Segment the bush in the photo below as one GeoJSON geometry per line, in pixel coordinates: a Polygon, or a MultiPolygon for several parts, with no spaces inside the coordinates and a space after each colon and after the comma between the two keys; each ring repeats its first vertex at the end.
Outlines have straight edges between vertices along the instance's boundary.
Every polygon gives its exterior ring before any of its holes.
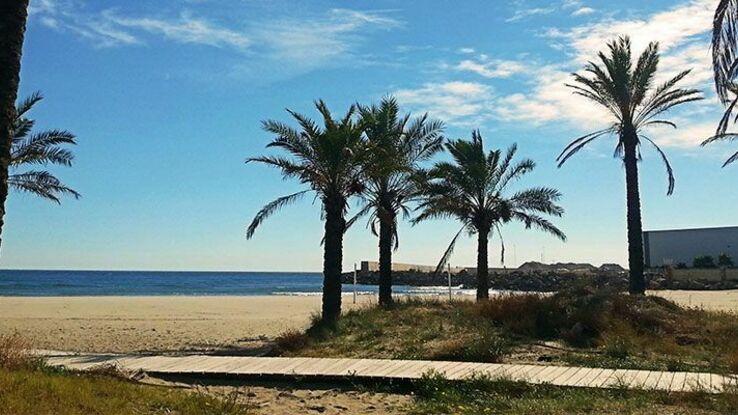
{"type": "Polygon", "coordinates": [[[9,369],[15,369],[32,368],[39,365],[41,361],[39,358],[33,355],[31,343],[17,333],[10,335],[0,335],[0,368],[9,369]]]}
{"type": "Polygon", "coordinates": [[[292,329],[282,333],[276,337],[275,342],[278,353],[295,351],[303,348],[307,346],[310,339],[308,335],[298,330],[292,329]]]}
{"type": "Polygon", "coordinates": [[[693,267],[696,268],[715,268],[716,266],[713,257],[708,255],[702,255],[704,256],[699,256],[694,258],[693,263],[693,267]]]}
{"type": "Polygon", "coordinates": [[[627,358],[630,354],[630,350],[632,349],[632,346],[628,340],[624,338],[614,338],[614,339],[606,341],[604,350],[604,354],[609,357],[616,359],[623,360],[627,358]]]}
{"type": "Polygon", "coordinates": [[[723,253],[718,256],[718,266],[730,268],[734,266],[734,265],[733,261],[731,257],[725,253],[723,253]]]}

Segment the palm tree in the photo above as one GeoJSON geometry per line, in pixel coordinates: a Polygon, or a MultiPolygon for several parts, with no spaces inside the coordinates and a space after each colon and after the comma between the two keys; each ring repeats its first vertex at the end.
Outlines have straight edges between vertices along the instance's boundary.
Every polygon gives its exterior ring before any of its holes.
{"type": "MultiPolygon", "coordinates": [[[[482,138],[479,131],[473,131],[471,141],[455,140],[446,143],[446,148],[453,158],[453,162],[439,162],[427,173],[429,180],[425,186],[424,197],[418,208],[421,212],[414,220],[414,224],[430,218],[456,218],[463,226],[453,239],[437,268],[442,268],[450,255],[461,232],[467,230],[469,234],[476,234],[478,239],[477,256],[477,300],[487,299],[489,295],[488,266],[488,240],[492,233],[497,232],[502,240],[501,226],[512,221],[522,222],[528,229],[533,227],[551,234],[565,242],[565,234],[541,214],[561,217],[565,210],[556,204],[561,195],[556,189],[541,187],[532,188],[509,195],[510,185],[534,169],[535,163],[528,158],[513,164],[517,148],[513,144],[503,157],[502,150],[495,150],[485,153],[482,138]]],[[[504,262],[504,244],[502,254],[504,262]]]]}
{"type": "Polygon", "coordinates": [[[407,218],[410,213],[408,204],[417,199],[419,189],[413,177],[421,164],[442,148],[442,122],[428,119],[427,114],[411,120],[409,113],[403,116],[399,115],[399,107],[395,98],[387,97],[381,101],[379,106],[358,106],[369,149],[367,157],[364,162],[364,181],[366,188],[362,195],[364,206],[356,217],[370,214],[369,222],[373,234],[379,237],[379,305],[388,305],[392,304],[392,250],[398,248],[397,222],[400,213],[407,218]]]}
{"type": "MultiPolygon", "coordinates": [[[[732,141],[738,138],[738,134],[726,132],[732,117],[734,124],[738,119],[738,113],[735,118],[731,116],[738,103],[738,85],[734,82],[738,69],[738,0],[720,0],[714,14],[712,40],[712,55],[715,87],[720,101],[727,107],[716,129],[715,135],[703,141],[701,147],[717,141],[732,141]]],[[[724,162],[723,167],[738,159],[738,151],[724,162]]]]}
{"type": "Polygon", "coordinates": [[[70,151],[60,147],[65,144],[76,145],[75,137],[72,133],[62,130],[51,130],[30,134],[35,122],[25,116],[42,97],[39,93],[35,93],[18,104],[16,111],[16,117],[14,122],[10,166],[10,173],[8,179],[9,187],[19,191],[28,192],[55,202],[59,204],[61,195],[70,195],[76,198],[80,197],[79,193],[66,186],[48,171],[34,170],[19,171],[22,166],[35,165],[54,165],[71,166],[74,156],[70,151]]]}
{"type": "Polygon", "coordinates": [[[275,200],[264,206],[256,215],[247,229],[247,238],[251,238],[264,220],[283,207],[300,199],[311,191],[322,204],[322,215],[325,221],[323,242],[324,246],[322,320],[327,323],[333,323],[341,314],[341,285],[343,238],[346,228],[347,200],[362,191],[359,163],[363,152],[363,134],[359,124],[355,120],[356,107],[352,105],[343,118],[337,121],[333,118],[325,103],[321,100],[314,103],[323,118],[323,127],[319,126],[306,116],[287,110],[300,126],[300,130],[278,121],[263,121],[264,130],[277,136],[267,147],[276,147],[287,152],[290,157],[268,156],[250,158],[246,161],[261,163],[280,168],[283,178],[297,178],[307,189],[275,200]]]}
{"type": "Polygon", "coordinates": [[[648,126],[664,125],[676,128],[675,123],[659,118],[664,112],[678,105],[702,99],[698,90],[677,88],[676,84],[691,71],[684,71],[657,87],[653,85],[659,61],[658,43],[650,43],[638,60],[634,69],[631,58],[631,45],[627,36],[608,43],[609,55],[599,52],[600,64],[589,62],[585,69],[587,76],[573,74],[575,83],[569,86],[578,94],[604,107],[612,118],[608,127],[580,137],[569,144],[557,158],[559,167],[586,145],[600,137],[614,135],[617,139],[614,155],[624,161],[626,180],[629,268],[629,293],[642,295],[645,291],[641,213],[638,172],[638,162],[641,157],[641,142],[646,141],[655,148],[665,165],[668,177],[667,196],[673,193],[675,181],[671,166],[665,154],[656,143],[644,134],[648,126]]]}
{"type": "Polygon", "coordinates": [[[11,160],[11,152],[13,132],[13,126],[15,118],[15,105],[20,77],[21,56],[27,18],[28,0],[7,0],[0,3],[0,235],[4,224],[5,206],[8,193],[8,177],[11,160]]]}

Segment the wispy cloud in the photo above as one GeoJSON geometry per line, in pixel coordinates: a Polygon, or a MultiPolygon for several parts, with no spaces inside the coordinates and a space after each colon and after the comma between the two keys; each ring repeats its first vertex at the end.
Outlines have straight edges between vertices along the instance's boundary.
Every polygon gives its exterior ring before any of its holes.
{"type": "Polygon", "coordinates": [[[231,47],[239,49],[247,48],[252,43],[250,38],[245,34],[237,31],[225,28],[201,18],[194,17],[188,12],[183,12],[178,18],[170,19],[160,19],[148,17],[140,17],[134,18],[120,16],[110,11],[102,12],[103,21],[123,29],[137,30],[160,35],[167,39],[182,43],[200,44],[218,47],[231,47]]]}
{"type": "Polygon", "coordinates": [[[481,54],[475,59],[466,59],[459,62],[454,68],[459,71],[466,71],[475,73],[486,78],[507,78],[513,75],[526,72],[526,66],[521,62],[512,60],[492,59],[485,54],[481,54]]]}
{"type": "Polygon", "coordinates": [[[549,15],[559,11],[563,11],[574,16],[580,16],[594,13],[596,10],[585,5],[584,1],[580,0],[564,0],[557,4],[556,2],[549,2],[549,5],[544,6],[532,7],[528,6],[526,1],[518,0],[514,2],[516,8],[512,16],[504,20],[509,23],[517,22],[533,16],[549,15]]]}
{"type": "Polygon", "coordinates": [[[441,83],[427,83],[415,89],[402,89],[394,91],[393,94],[400,103],[420,112],[427,112],[433,117],[439,118],[455,124],[464,126],[471,125],[476,125],[492,115],[489,111],[494,101],[494,91],[489,85],[473,82],[463,82],[456,81],[441,83]]]}
{"type": "Polygon", "coordinates": [[[309,19],[287,19],[265,23],[252,28],[253,35],[269,53],[280,59],[287,59],[310,65],[322,63],[338,57],[344,57],[351,52],[356,44],[361,42],[363,38],[362,33],[368,30],[389,30],[401,26],[401,22],[382,12],[366,12],[343,9],[333,9],[325,16],[309,19]]]}
{"type": "Polygon", "coordinates": [[[577,9],[570,14],[573,16],[579,16],[591,14],[595,12],[595,9],[594,9],[590,7],[582,7],[577,9]]]}
{"type": "Polygon", "coordinates": [[[553,13],[557,10],[555,7],[537,7],[533,8],[529,8],[517,9],[512,16],[504,20],[507,22],[514,22],[519,21],[532,16],[541,15],[545,15],[553,13]]]}
{"type": "Polygon", "coordinates": [[[371,31],[396,29],[403,24],[392,16],[393,11],[364,11],[336,8],[323,13],[310,16],[290,17],[249,23],[242,27],[234,27],[200,16],[189,10],[180,11],[178,15],[137,16],[125,15],[118,9],[92,11],[78,4],[59,0],[38,0],[31,9],[32,16],[45,26],[57,31],[72,33],[90,42],[97,47],[112,47],[142,45],[158,40],[227,49],[250,54],[247,63],[239,64],[233,71],[242,71],[248,62],[249,70],[263,71],[267,66],[282,65],[276,72],[286,72],[291,67],[295,73],[309,70],[328,64],[345,63],[356,59],[355,50],[371,31]]]}

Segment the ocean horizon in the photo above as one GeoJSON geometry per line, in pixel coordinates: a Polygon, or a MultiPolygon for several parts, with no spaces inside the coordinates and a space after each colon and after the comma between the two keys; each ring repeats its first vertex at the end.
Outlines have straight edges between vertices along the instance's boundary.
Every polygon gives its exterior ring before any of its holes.
{"type": "MultiPolygon", "coordinates": [[[[322,272],[263,272],[179,271],[122,271],[36,270],[0,270],[0,296],[142,296],[215,296],[220,295],[253,296],[274,295],[301,296],[320,295],[322,291],[322,272]]],[[[448,287],[420,287],[397,285],[393,287],[394,293],[412,295],[448,295],[448,287]]],[[[356,284],[356,292],[361,295],[372,295],[378,292],[378,286],[356,284]]],[[[474,290],[465,290],[460,287],[451,287],[454,294],[472,294],[474,290]]],[[[354,285],[344,284],[344,293],[349,294],[354,293],[354,285]]]]}

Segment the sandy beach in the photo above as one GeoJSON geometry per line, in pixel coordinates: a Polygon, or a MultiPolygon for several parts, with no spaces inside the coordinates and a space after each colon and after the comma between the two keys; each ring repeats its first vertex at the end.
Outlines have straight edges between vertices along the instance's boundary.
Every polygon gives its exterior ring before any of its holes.
{"type": "MultiPolygon", "coordinates": [[[[0,297],[0,333],[18,332],[32,339],[36,347],[57,350],[110,352],[201,350],[229,348],[244,349],[256,349],[267,340],[288,329],[303,328],[309,324],[311,315],[320,311],[321,298],[317,296],[175,296],[105,297],[0,297]]],[[[370,296],[359,296],[359,303],[370,303],[374,298],[370,296]]],[[[353,307],[350,296],[344,296],[345,308],[353,307]]]]}
{"type": "MultiPolygon", "coordinates": [[[[117,352],[230,350],[228,352],[258,353],[268,340],[289,329],[303,329],[309,324],[311,315],[320,309],[320,296],[216,296],[208,297],[164,296],[160,297],[0,297],[0,333],[6,334],[16,331],[31,339],[38,348],[75,351],[117,352]]],[[[663,296],[684,305],[716,310],[738,311],[738,290],[724,291],[659,291],[651,293],[663,296]]],[[[360,296],[358,305],[369,304],[375,301],[373,296],[360,296]]],[[[353,307],[350,295],[344,297],[344,310],[353,307]]]]}

